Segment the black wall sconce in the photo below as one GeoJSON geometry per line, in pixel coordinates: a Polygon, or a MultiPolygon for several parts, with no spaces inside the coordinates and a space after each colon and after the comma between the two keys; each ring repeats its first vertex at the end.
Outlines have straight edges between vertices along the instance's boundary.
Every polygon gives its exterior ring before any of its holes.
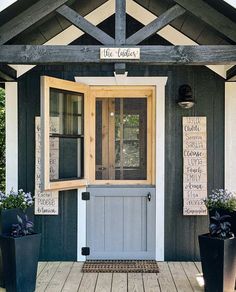
{"type": "Polygon", "coordinates": [[[181,108],[188,109],[194,106],[195,102],[192,95],[192,89],[189,85],[185,84],[179,87],[179,90],[178,95],[179,93],[178,100],[178,104],[181,108]]]}

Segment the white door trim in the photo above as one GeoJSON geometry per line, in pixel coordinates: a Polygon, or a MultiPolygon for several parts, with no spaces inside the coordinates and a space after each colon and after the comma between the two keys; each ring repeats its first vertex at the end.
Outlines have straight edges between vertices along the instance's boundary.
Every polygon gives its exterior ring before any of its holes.
{"type": "MultiPolygon", "coordinates": [[[[115,77],[75,77],[75,81],[89,85],[152,85],[156,86],[156,230],[159,230],[156,233],[156,255],[155,259],[159,261],[164,261],[164,187],[165,143],[165,86],[167,81],[167,77],[128,77],[127,73],[123,75],[115,75],[115,77]]],[[[78,192],[78,229],[77,231],[78,249],[77,259],[81,261],[85,261],[85,256],[81,256],[81,247],[86,246],[86,204],[81,199],[81,188],[78,192]]]]}

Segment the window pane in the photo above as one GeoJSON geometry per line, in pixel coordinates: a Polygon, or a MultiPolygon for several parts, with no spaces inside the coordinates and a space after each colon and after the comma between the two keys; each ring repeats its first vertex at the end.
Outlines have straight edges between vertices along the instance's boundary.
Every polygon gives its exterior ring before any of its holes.
{"type": "Polygon", "coordinates": [[[96,179],[100,180],[105,179],[130,180],[145,180],[147,177],[146,171],[147,167],[147,113],[147,102],[146,98],[102,98],[100,99],[96,99],[96,179]]]}
{"type": "Polygon", "coordinates": [[[76,93],[51,89],[50,92],[50,180],[64,179],[83,178],[83,145],[84,141],[83,132],[83,95],[76,93]]]}

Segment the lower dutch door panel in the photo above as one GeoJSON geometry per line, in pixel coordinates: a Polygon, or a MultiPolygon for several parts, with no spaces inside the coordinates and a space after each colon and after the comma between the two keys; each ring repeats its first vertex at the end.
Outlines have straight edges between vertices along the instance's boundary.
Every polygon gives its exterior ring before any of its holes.
{"type": "Polygon", "coordinates": [[[90,199],[87,203],[87,245],[90,249],[90,254],[86,259],[155,259],[155,210],[155,188],[146,187],[141,188],[131,187],[123,188],[125,187],[89,187],[90,199]]]}

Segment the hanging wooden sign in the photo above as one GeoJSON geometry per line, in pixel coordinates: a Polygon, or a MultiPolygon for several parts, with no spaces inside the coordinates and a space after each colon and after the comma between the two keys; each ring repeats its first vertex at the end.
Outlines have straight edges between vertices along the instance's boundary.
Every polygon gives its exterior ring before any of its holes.
{"type": "Polygon", "coordinates": [[[206,117],[183,117],[183,215],[207,215],[207,210],[204,204],[203,199],[207,197],[207,137],[206,124],[207,122],[206,117]]]}
{"type": "MultiPolygon", "coordinates": [[[[58,191],[48,192],[42,192],[41,179],[41,130],[40,117],[35,117],[35,146],[36,144],[35,151],[35,215],[58,215],[58,191]]],[[[59,141],[54,141],[52,148],[51,146],[50,161],[50,176],[52,180],[58,178],[58,159],[59,141]]],[[[51,121],[51,128],[55,127],[55,123],[58,121],[51,121]]]]}
{"type": "Polygon", "coordinates": [[[140,59],[140,48],[100,48],[100,59],[123,59],[121,60],[130,59],[140,59]]]}

